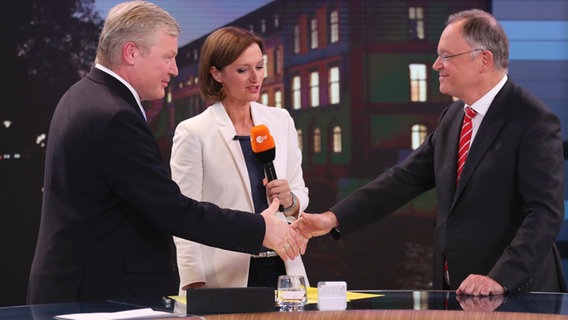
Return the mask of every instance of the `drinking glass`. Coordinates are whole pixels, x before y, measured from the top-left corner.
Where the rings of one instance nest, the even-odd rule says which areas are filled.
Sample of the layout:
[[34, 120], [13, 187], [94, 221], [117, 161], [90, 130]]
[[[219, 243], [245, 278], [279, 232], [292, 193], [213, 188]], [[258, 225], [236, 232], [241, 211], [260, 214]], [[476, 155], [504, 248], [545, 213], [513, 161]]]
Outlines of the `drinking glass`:
[[280, 307], [281, 311], [299, 311], [303, 310], [303, 306], [306, 304], [307, 300], [305, 280], [303, 276], [295, 275], [283, 275], [278, 277], [277, 294], [277, 302]]

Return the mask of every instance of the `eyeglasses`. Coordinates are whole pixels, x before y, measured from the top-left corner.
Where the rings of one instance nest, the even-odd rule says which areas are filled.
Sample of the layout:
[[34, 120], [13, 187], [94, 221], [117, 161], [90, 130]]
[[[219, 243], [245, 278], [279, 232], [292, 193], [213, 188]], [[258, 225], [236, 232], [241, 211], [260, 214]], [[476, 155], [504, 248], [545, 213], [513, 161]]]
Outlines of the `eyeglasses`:
[[441, 60], [445, 62], [451, 58], [467, 54], [474, 52], [480, 51], [484, 51], [485, 49], [478, 48], [473, 50], [461, 53], [450, 55], [448, 55], [438, 54], [438, 56]]

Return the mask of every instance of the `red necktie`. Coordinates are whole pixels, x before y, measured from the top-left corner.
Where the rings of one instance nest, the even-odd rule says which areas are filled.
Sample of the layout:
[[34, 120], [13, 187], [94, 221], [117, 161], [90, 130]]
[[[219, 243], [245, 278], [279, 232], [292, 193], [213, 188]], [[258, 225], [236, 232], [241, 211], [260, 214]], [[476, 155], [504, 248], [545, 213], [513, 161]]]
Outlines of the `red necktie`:
[[472, 120], [476, 115], [476, 111], [469, 107], [466, 107], [460, 136], [458, 153], [457, 172], [457, 176], [456, 183], [459, 182], [460, 176], [464, 165], [467, 158], [470, 146], [471, 139], [473, 126], [472, 125]]
[[450, 286], [449, 271], [448, 266], [446, 253], [444, 253], [443, 256], [443, 278], [444, 284], [447, 286], [443, 286], [443, 289], [446, 289], [446, 287], [449, 291]]

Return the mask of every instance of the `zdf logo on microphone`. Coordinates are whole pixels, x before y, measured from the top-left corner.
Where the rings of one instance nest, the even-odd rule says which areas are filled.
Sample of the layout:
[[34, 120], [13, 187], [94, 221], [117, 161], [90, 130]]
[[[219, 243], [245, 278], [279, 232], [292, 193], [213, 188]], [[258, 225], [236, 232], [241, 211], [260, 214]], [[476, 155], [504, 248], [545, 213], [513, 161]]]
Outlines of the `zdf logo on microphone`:
[[256, 139], [256, 143], [261, 144], [267, 139], [267, 135], [263, 135], [261, 136], [257, 136]]

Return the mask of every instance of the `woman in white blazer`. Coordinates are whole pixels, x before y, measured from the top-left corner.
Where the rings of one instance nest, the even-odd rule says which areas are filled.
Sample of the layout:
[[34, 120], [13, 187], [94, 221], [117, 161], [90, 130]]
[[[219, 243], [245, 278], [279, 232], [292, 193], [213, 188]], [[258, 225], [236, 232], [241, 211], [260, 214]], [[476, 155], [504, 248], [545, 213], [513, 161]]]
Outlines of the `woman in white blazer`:
[[[309, 202], [307, 189], [302, 176], [301, 158], [294, 121], [286, 110], [270, 107], [254, 102], [258, 100], [264, 77], [263, 40], [244, 29], [233, 27], [226, 27], [213, 32], [206, 40], [201, 51], [199, 81], [202, 95], [206, 101], [215, 102], [199, 115], [181, 122], [175, 130], [171, 159], [172, 177], [179, 185], [184, 194], [196, 200], [212, 202], [222, 207], [260, 213], [276, 196], [285, 210], [277, 214], [283, 219], [294, 221], [304, 211]], [[277, 276], [286, 273], [307, 276], [301, 257], [284, 262], [270, 251], [264, 251], [258, 256], [219, 249], [174, 237], [180, 278], [180, 294], [185, 294], [185, 289], [196, 287], [221, 287], [276, 286]], [[263, 124], [269, 129], [275, 141], [276, 153], [273, 163], [276, 171], [277, 179], [268, 182], [264, 176], [263, 167], [252, 152], [250, 145], [250, 131], [253, 126]]]

